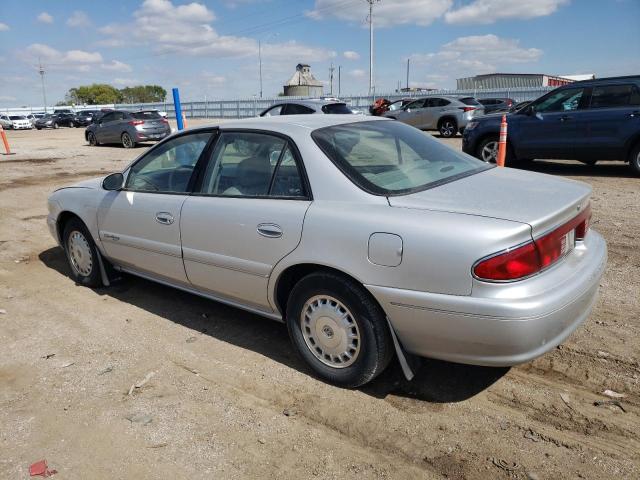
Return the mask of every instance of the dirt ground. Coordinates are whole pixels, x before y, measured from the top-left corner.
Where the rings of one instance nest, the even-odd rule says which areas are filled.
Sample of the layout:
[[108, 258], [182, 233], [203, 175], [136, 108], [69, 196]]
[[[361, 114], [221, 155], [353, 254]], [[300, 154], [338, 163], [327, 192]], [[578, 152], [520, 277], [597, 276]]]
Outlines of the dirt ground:
[[[60, 479], [339, 478], [559, 479], [640, 479], [640, 248], [640, 182], [622, 162], [588, 166], [572, 162], [535, 162], [530, 168], [587, 182], [593, 186], [594, 228], [606, 236], [610, 257], [599, 300], [591, 318], [560, 347], [529, 364], [510, 369], [480, 368], [425, 359], [414, 381], [405, 381], [396, 363], [368, 387], [352, 391], [336, 388], [315, 379], [291, 349], [284, 325], [131, 276], [109, 289], [93, 290], [78, 286], [69, 278], [63, 253], [50, 236], [45, 224], [47, 196], [54, 188], [121, 169], [146, 148], [90, 147], [84, 142], [82, 129], [63, 130], [7, 132], [15, 156], [0, 156], [0, 421], [0, 479], [28, 479], [28, 465], [45, 457]], [[611, 400], [602, 393], [606, 388], [625, 395], [617, 404], [596, 406], [594, 402]], [[459, 138], [448, 142], [460, 149]]]

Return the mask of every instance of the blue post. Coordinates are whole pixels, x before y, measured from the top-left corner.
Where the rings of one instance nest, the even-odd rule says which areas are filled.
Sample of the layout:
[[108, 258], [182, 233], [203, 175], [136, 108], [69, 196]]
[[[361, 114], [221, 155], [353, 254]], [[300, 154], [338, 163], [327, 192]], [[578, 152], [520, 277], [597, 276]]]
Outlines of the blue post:
[[178, 88], [173, 88], [172, 91], [173, 93], [174, 107], [176, 118], [177, 126], [178, 130], [183, 130], [184, 128], [182, 114], [182, 110], [180, 101], [179, 92]]

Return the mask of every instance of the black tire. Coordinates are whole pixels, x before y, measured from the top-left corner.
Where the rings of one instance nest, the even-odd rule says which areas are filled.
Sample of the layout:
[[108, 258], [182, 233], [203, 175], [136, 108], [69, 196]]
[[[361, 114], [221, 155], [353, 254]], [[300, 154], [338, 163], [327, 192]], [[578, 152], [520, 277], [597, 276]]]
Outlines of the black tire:
[[59, 127], [58, 123], [56, 122], [54, 122], [52, 127], [55, 129], [58, 129]]
[[629, 157], [629, 164], [635, 174], [640, 176], [640, 142], [638, 142], [631, 150]]
[[87, 140], [90, 146], [98, 146], [99, 144], [95, 135], [93, 132], [89, 132], [87, 135]]
[[41, 130], [41, 127], [36, 127], [37, 130]]
[[[381, 308], [362, 286], [352, 280], [332, 272], [315, 272], [301, 279], [292, 290], [287, 304], [286, 321], [292, 343], [301, 357], [319, 377], [331, 383], [342, 387], [355, 388], [367, 383], [376, 377], [388, 366], [393, 354], [393, 343], [385, 315]], [[354, 360], [345, 360], [353, 362], [339, 367], [326, 364], [315, 355], [322, 356], [321, 343], [314, 343], [303, 335], [303, 310], [312, 313], [313, 304], [318, 308], [331, 308], [340, 313], [345, 309], [350, 314], [346, 318], [349, 323], [346, 328], [358, 336], [357, 344], [351, 346], [359, 350], [353, 354]], [[318, 333], [318, 340], [322, 334], [325, 340], [330, 342], [335, 332], [329, 327], [330, 336], [325, 327]], [[324, 321], [327, 317], [321, 312], [318, 321]], [[345, 338], [343, 332], [337, 331], [338, 339]], [[312, 343], [318, 349], [318, 353], [312, 353]], [[305, 309], [307, 302], [312, 302], [315, 298], [315, 302]], [[339, 355], [335, 355], [337, 361], [343, 361]], [[325, 354], [327, 361], [336, 363]], [[307, 333], [313, 331], [307, 327]], [[310, 317], [305, 315], [305, 321]]]
[[74, 128], [76, 126], [74, 122], [70, 122], [69, 125], [70, 128]]
[[455, 137], [458, 132], [458, 127], [457, 123], [455, 119], [446, 117], [440, 120], [438, 124], [438, 130], [442, 138], [451, 138]]
[[[64, 225], [63, 240], [63, 245], [72, 277], [78, 284], [93, 288], [102, 286], [97, 249], [93, 240], [84, 223], [77, 218], [72, 218]], [[75, 245], [81, 245], [77, 249]]]
[[583, 163], [588, 166], [591, 167], [595, 166], [597, 162], [597, 160], [581, 160], [581, 163]]
[[121, 136], [121, 142], [124, 148], [134, 148], [136, 144], [135, 143], [135, 142], [127, 132], [124, 132]]

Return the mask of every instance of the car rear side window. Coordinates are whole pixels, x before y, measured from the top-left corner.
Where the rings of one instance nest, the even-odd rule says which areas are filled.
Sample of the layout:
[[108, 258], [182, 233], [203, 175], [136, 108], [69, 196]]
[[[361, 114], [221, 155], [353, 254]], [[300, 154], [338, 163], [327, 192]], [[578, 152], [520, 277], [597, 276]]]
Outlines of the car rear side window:
[[485, 163], [462, 153], [457, 152], [418, 130], [400, 122], [386, 121], [366, 121], [333, 126], [315, 130], [311, 136], [319, 147], [348, 178], [365, 191], [379, 195], [400, 195], [426, 189], [492, 168]]
[[273, 197], [296, 198], [306, 197], [299, 166], [292, 149], [287, 140], [275, 135], [250, 132], [223, 132], [219, 138], [205, 171], [200, 193], [206, 195], [242, 197]]
[[473, 97], [465, 97], [459, 99], [461, 102], [467, 105], [468, 105], [478, 106], [482, 104]]
[[327, 104], [321, 107], [324, 114], [352, 114], [353, 112], [348, 108], [346, 104], [342, 103], [336, 103], [332, 104]]
[[638, 105], [640, 102], [640, 96], [637, 89], [634, 85], [629, 84], [625, 85], [609, 85], [593, 87], [590, 108], [610, 108], [623, 107], [631, 105]]
[[135, 112], [131, 114], [132, 117], [136, 119], [143, 120], [149, 120], [158, 119], [162, 118], [158, 112], [154, 111], [145, 111], [143, 112]]

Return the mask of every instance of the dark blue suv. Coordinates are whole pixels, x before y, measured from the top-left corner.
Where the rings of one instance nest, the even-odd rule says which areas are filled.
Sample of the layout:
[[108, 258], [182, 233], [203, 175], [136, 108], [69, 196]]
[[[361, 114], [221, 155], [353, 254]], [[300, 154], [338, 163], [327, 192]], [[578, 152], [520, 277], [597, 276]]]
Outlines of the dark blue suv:
[[[507, 164], [536, 159], [575, 159], [591, 165], [600, 160], [618, 160], [627, 161], [635, 172], [640, 175], [640, 76], [628, 76], [575, 82], [556, 89], [537, 99], [522, 109], [507, 114], [508, 130]], [[463, 134], [463, 151], [485, 161], [495, 161], [502, 113], [478, 117], [467, 124]]]

